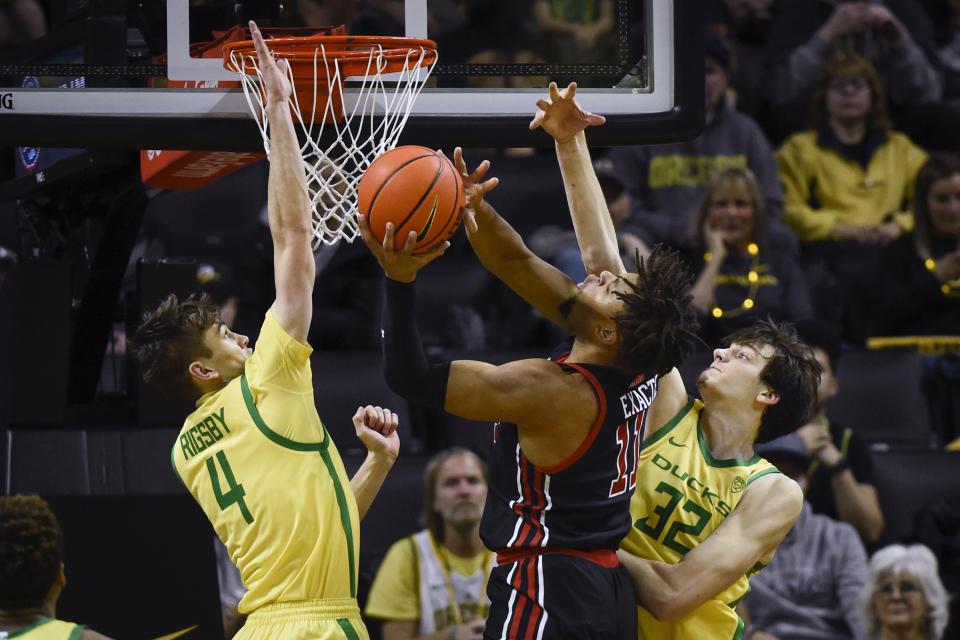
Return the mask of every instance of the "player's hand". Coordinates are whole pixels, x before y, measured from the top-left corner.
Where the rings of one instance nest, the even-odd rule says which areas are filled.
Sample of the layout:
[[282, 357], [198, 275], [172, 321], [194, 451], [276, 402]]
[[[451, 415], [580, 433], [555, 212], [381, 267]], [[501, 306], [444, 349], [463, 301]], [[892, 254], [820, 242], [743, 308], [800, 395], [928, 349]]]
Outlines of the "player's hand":
[[292, 92], [292, 86], [288, 77], [289, 65], [287, 61], [282, 59], [278, 62], [267, 47], [260, 30], [252, 19], [249, 23], [251, 34], [255, 47], [263, 80], [266, 86], [268, 103], [285, 102]]
[[377, 259], [389, 279], [408, 283], [414, 281], [419, 270], [444, 253], [451, 243], [444, 241], [440, 246], [430, 252], [421, 254], [413, 254], [416, 242], [417, 232], [411, 229], [403, 246], [400, 250], [396, 250], [394, 242], [395, 227], [392, 222], [387, 222], [384, 238], [382, 243], [377, 240], [370, 228], [367, 218], [362, 214], [358, 214], [358, 222], [362, 238], [368, 247]]
[[454, 164], [462, 179], [466, 196], [466, 204], [464, 210], [464, 223], [470, 233], [475, 232], [479, 229], [476, 220], [476, 211], [482, 205], [485, 194], [494, 188], [499, 184], [499, 178], [495, 177], [482, 181], [490, 166], [489, 160], [484, 160], [471, 174], [467, 169], [460, 147], [455, 147], [454, 152]]
[[537, 103], [538, 111], [528, 127], [532, 130], [541, 127], [555, 139], [558, 144], [569, 140], [588, 127], [602, 125], [605, 121], [605, 117], [585, 111], [580, 106], [574, 99], [577, 86], [574, 82], [570, 83], [566, 89], [560, 91], [554, 81], [549, 84], [549, 100], [539, 99]]
[[364, 407], [359, 407], [352, 418], [357, 436], [371, 454], [383, 456], [388, 459], [391, 463], [397, 459], [399, 452], [399, 437], [397, 433], [398, 421], [398, 415], [389, 409], [376, 406], [368, 405]]
[[482, 640], [485, 623], [485, 619], [474, 619], [453, 627], [453, 633], [449, 636], [456, 640]]

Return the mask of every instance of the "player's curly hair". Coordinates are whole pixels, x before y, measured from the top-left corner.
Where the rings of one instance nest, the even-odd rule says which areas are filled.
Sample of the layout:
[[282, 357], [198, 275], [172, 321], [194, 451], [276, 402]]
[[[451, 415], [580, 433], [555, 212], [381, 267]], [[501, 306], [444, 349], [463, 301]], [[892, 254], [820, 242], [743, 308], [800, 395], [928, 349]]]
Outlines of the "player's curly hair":
[[621, 346], [614, 364], [619, 368], [648, 376], [666, 374], [690, 355], [700, 340], [698, 336], [699, 323], [696, 311], [692, 304], [691, 277], [676, 252], [658, 243], [644, 260], [637, 255], [637, 282], [624, 279], [629, 286], [629, 291], [615, 293], [624, 303], [625, 309], [612, 317], [621, 337]]
[[759, 351], [762, 346], [767, 345], [774, 347], [774, 353], [768, 360], [760, 375], [760, 380], [779, 395], [779, 401], [764, 410], [756, 443], [764, 443], [791, 432], [807, 422], [810, 418], [814, 409], [821, 370], [812, 349], [800, 340], [794, 326], [788, 323], [780, 323], [767, 319], [733, 333], [724, 340], [726, 344], [748, 345]]
[[209, 327], [220, 322], [219, 311], [205, 294], [197, 298], [192, 295], [182, 302], [173, 294], [169, 294], [155, 310], [146, 314], [130, 342], [141, 368], [144, 380], [171, 394], [192, 400], [196, 399], [200, 394], [188, 371], [189, 364], [197, 358], [210, 356], [213, 352], [204, 344], [204, 334]]
[[13, 611], [40, 606], [57, 578], [63, 555], [61, 530], [56, 518], [45, 501], [37, 495], [16, 495], [0, 497], [0, 609]]

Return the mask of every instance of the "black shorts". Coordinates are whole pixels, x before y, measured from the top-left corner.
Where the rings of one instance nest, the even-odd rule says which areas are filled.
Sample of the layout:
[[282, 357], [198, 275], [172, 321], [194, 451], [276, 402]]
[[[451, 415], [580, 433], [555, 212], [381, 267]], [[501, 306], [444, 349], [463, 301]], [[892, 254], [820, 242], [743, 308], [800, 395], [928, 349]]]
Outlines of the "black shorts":
[[627, 570], [621, 565], [607, 567], [585, 558], [566, 554], [531, 555], [493, 568], [489, 579], [487, 591], [491, 604], [483, 638], [490, 640], [583, 639], [587, 638], [636, 640], [637, 636], [637, 603], [633, 583]]

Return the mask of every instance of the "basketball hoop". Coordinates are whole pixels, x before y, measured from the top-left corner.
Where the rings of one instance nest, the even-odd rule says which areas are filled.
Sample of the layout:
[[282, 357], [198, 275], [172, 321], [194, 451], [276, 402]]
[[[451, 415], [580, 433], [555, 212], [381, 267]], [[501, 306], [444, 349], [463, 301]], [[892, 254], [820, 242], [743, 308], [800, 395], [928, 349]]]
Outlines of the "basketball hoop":
[[[436, 43], [430, 40], [400, 37], [315, 35], [311, 36], [270, 38], [266, 41], [275, 58], [288, 60], [293, 94], [288, 100], [295, 123], [299, 123], [306, 136], [301, 152], [307, 174], [308, 192], [313, 212], [314, 248], [343, 239], [351, 243], [360, 233], [356, 218], [357, 186], [360, 178], [375, 158], [395, 147], [414, 103], [437, 61]], [[224, 45], [224, 68], [238, 72], [248, 105], [259, 127], [268, 157], [270, 153], [265, 89], [252, 39]], [[323, 134], [331, 125], [334, 129], [333, 141], [325, 144]]]

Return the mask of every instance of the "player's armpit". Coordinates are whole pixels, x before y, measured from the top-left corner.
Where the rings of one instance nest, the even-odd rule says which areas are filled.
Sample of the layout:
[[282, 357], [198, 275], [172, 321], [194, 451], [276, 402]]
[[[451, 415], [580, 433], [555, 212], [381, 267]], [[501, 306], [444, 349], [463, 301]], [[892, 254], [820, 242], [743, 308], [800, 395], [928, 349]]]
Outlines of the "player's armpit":
[[640, 604], [661, 620], [674, 620], [682, 618], [729, 586], [759, 563], [766, 564], [799, 515], [804, 496], [795, 482], [779, 473], [760, 477], [748, 487], [737, 506], [717, 529], [676, 564], [653, 562], [620, 552], [621, 560], [634, 578]]
[[688, 395], [678, 370], [674, 368], [668, 373], [660, 377], [658, 381], [657, 395], [647, 411], [645, 440], [655, 432], [678, 414], [688, 404]]

